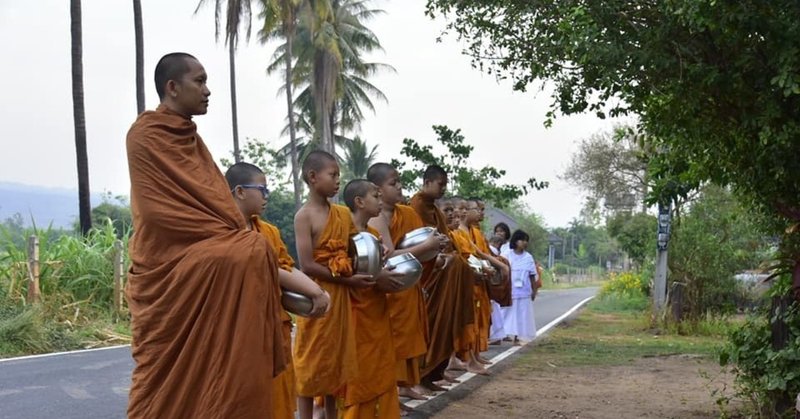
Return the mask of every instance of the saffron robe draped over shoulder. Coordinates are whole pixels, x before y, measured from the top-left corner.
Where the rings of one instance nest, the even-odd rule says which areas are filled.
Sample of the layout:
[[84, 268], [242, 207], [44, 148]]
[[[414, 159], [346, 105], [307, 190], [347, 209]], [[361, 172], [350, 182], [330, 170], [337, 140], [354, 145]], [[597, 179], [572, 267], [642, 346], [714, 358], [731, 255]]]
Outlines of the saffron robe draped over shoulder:
[[[389, 306], [393, 340], [395, 347], [397, 381], [400, 385], [410, 387], [420, 383], [420, 357], [426, 353], [428, 337], [427, 312], [421, 284], [419, 282], [412, 287], [400, 292], [387, 294]], [[422, 220], [414, 209], [405, 205], [396, 205], [389, 229], [392, 241], [396, 249], [402, 239], [408, 232], [424, 226]]]
[[[287, 360], [287, 365], [285, 370], [275, 377], [273, 384], [273, 413], [275, 419], [294, 419], [297, 408], [295, 377], [294, 368], [291, 357], [291, 345], [292, 339], [291, 334], [293, 327], [292, 318], [285, 310], [281, 310], [281, 316], [284, 352]], [[279, 229], [275, 226], [261, 219], [257, 216], [252, 216], [251, 221], [254, 228], [266, 238], [277, 254], [279, 268], [291, 272], [295, 265], [294, 260], [289, 253], [286, 245], [282, 240]]]
[[[372, 287], [368, 288], [351, 288], [350, 293], [355, 324], [356, 351], [358, 359], [358, 371], [355, 377], [346, 384], [340, 411], [344, 419], [369, 418], [380, 418], [393, 419], [400, 416], [398, 391], [396, 385], [394, 347], [386, 294]], [[379, 238], [378, 232], [368, 226], [368, 232]]]
[[[425, 263], [421, 284], [427, 296], [426, 302], [429, 330], [429, 343], [421, 373], [423, 377], [431, 372], [436, 366], [449, 359], [456, 349], [455, 344], [466, 326], [474, 322], [473, 301], [473, 282], [471, 276], [471, 269], [460, 255], [455, 255], [443, 269], [436, 271], [433, 263]], [[418, 214], [425, 225], [435, 227], [441, 234], [450, 235], [444, 214], [435, 206], [433, 201], [417, 193], [410, 200], [410, 205]]]
[[[324, 317], [316, 318], [297, 317], [297, 329], [293, 351], [298, 395], [306, 397], [333, 395], [340, 391], [345, 384], [355, 378], [358, 371], [355, 340], [355, 325], [350, 297], [350, 289], [346, 285], [311, 278], [330, 294], [331, 306], [329, 311]], [[349, 210], [344, 206], [331, 204], [325, 229], [320, 233], [314, 248], [313, 255], [315, 261], [342, 276], [350, 276], [352, 272], [352, 263], [348, 256], [349, 237], [356, 232]]]
[[284, 369], [285, 361], [281, 339], [279, 289], [276, 258], [271, 247], [257, 232], [250, 230], [232, 198], [227, 184], [190, 119], [161, 106], [157, 110], [142, 113], [127, 134], [127, 152], [131, 182], [131, 206], [135, 232], [130, 241], [130, 265], [126, 294], [131, 313], [132, 353], [135, 362], [128, 405], [128, 418], [166, 418], [189, 417], [220, 418], [272, 418], [272, 378]]
[[[489, 296], [488, 285], [488, 280], [475, 285], [476, 302], [476, 324], [478, 336], [477, 344], [477, 348], [479, 352], [487, 351], [490, 331], [490, 323], [492, 308]], [[480, 229], [474, 226], [471, 226], [467, 235], [473, 245], [481, 251], [487, 254], [491, 254], [489, 247]]]

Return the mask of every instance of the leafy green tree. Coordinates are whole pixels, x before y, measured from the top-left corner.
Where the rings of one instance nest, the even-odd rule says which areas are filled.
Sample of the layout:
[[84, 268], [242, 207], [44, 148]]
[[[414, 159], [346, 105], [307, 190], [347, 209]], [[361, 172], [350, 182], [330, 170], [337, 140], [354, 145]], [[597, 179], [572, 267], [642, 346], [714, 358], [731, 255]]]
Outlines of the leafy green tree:
[[700, 196], [689, 205], [687, 210], [673, 226], [673, 233], [670, 242], [670, 253], [669, 264], [671, 282], [680, 282], [685, 285], [685, 310], [689, 319], [696, 319], [709, 312], [721, 312], [733, 310], [738, 286], [733, 275], [741, 270], [757, 268], [760, 263], [759, 256], [768, 245], [766, 238], [759, 231], [759, 227], [750, 214], [733, 197], [729, 191], [723, 188], [711, 185], [704, 187]]
[[642, 267], [648, 259], [652, 259], [655, 255], [656, 247], [656, 240], [657, 220], [655, 216], [645, 213], [628, 214], [620, 213], [607, 221], [608, 234], [612, 237], [617, 240], [621, 249], [627, 253], [630, 258], [638, 267]]
[[422, 175], [427, 166], [435, 164], [441, 166], [448, 173], [449, 181], [448, 189], [456, 194], [467, 197], [475, 196], [480, 197], [495, 206], [501, 208], [506, 208], [515, 200], [525, 195], [530, 191], [543, 189], [548, 186], [548, 182], [540, 182], [533, 178], [528, 179], [525, 185], [511, 185], [498, 183], [505, 174], [505, 170], [499, 169], [489, 166], [478, 169], [474, 169], [467, 164], [474, 147], [466, 143], [466, 139], [461, 133], [460, 129], [452, 130], [445, 126], [435, 125], [433, 129], [437, 136], [436, 141], [445, 147], [446, 153], [435, 152], [432, 145], [421, 145], [412, 139], [404, 139], [401, 154], [410, 160], [408, 164], [392, 158], [392, 163], [401, 173], [401, 179], [404, 185], [420, 187]]
[[[784, 262], [780, 271], [792, 274], [796, 298], [800, 297], [800, 229], [790, 227], [800, 222], [800, 78], [800, 2], [785, 0], [766, 2], [751, 0], [722, 2], [710, 0], [679, 0], [675, 1], [617, 0], [598, 2], [583, 0], [550, 1], [480, 0], [428, 0], [428, 13], [450, 17], [448, 28], [465, 41], [477, 67], [501, 77], [513, 79], [515, 90], [525, 91], [535, 80], [545, 80], [553, 86], [552, 106], [548, 116], [592, 112], [599, 117], [629, 115], [638, 117], [640, 131], [648, 134], [666, 164], [678, 178], [697, 184], [707, 181], [730, 186], [735, 193], [771, 220], [771, 233], [780, 234]], [[658, 185], [651, 194], [661, 200], [673, 198], [675, 182], [669, 181]]]
[[630, 211], [639, 205], [644, 212], [648, 206], [644, 202], [648, 191], [647, 168], [647, 157], [641, 140], [632, 129], [625, 127], [616, 127], [613, 131], [598, 133], [581, 141], [578, 150], [573, 154], [570, 164], [564, 173], [563, 178], [588, 193], [586, 207], [596, 208], [601, 204], [612, 212], [621, 211]]

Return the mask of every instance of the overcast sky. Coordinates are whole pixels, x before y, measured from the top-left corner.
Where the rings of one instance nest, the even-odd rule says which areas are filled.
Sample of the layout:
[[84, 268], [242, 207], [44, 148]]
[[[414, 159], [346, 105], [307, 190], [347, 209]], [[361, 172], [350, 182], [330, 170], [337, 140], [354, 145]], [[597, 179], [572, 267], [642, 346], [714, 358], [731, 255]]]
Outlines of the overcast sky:
[[[551, 182], [548, 190], [532, 193], [524, 199], [551, 227], [565, 225], [578, 214], [583, 200], [580, 192], [556, 178], [563, 172], [578, 141], [613, 125], [592, 116], [560, 117], [549, 130], [542, 126], [550, 99], [546, 93], [513, 93], [509, 82], [501, 83], [471, 67], [469, 58], [461, 54], [462, 46], [451, 36], [436, 42], [446, 22], [424, 16], [424, 0], [385, 0], [374, 3], [387, 13], [366, 24], [377, 34], [386, 51], [373, 59], [394, 66], [398, 73], [377, 75], [372, 81], [388, 96], [389, 104], [378, 104], [376, 115], [368, 115], [360, 134], [370, 145], [378, 144], [379, 159], [385, 161], [398, 155], [403, 137], [413, 138], [423, 144], [434, 144], [433, 124], [442, 124], [461, 129], [468, 142], [476, 147], [471, 162], [476, 167], [490, 165], [507, 170], [506, 183], [521, 183], [531, 176]], [[41, 186], [77, 188], [72, 113], [69, 2], [65, 0], [16, 1], [0, 0], [0, 50], [4, 65], [0, 69], [0, 87], [5, 99], [0, 104], [0, 180]], [[83, 45], [85, 102], [91, 190], [128, 194], [129, 184], [124, 143], [126, 133], [136, 116], [133, 16], [131, 1], [83, 0]], [[230, 154], [231, 140], [227, 49], [214, 39], [213, 9], [208, 6], [193, 16], [196, 0], [143, 1], [146, 97], [148, 110], [158, 105], [151, 74], [158, 59], [167, 52], [182, 51], [195, 55], [207, 69], [212, 96], [208, 115], [195, 117], [200, 133], [216, 159]], [[275, 45], [263, 46], [254, 40], [241, 46], [237, 55], [237, 73], [240, 138], [253, 137], [278, 146], [289, 140], [277, 137], [285, 117], [285, 98], [277, 95], [281, 77], [264, 75]]]

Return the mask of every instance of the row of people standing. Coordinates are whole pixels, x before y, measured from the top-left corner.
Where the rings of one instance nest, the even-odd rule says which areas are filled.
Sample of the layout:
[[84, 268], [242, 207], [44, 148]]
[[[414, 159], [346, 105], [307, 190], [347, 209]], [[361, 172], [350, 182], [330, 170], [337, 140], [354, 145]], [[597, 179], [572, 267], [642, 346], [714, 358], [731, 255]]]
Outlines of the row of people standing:
[[[258, 218], [267, 202], [268, 191], [264, 174], [254, 165], [236, 164], [222, 177], [190, 118], [207, 112], [209, 94], [204, 67], [193, 57], [181, 53], [165, 55], [156, 67], [156, 88], [162, 103], [156, 111], [142, 113], [129, 131], [127, 142], [135, 232], [130, 245], [131, 265], [126, 292], [132, 318], [134, 368], [128, 410], [129, 417], [289, 418], [297, 411], [302, 419], [312, 417], [315, 405], [322, 406], [326, 417], [399, 417], [399, 394], [416, 399], [458, 380], [451, 373], [460, 368], [487, 374], [481, 354], [488, 348], [492, 314], [491, 300], [515, 301], [513, 255], [495, 256], [478, 227], [482, 215], [480, 199], [444, 199], [448, 178], [442, 167], [432, 166], [425, 171], [422, 188], [405, 206], [397, 169], [384, 162], [371, 166], [367, 178], [349, 182], [343, 193], [347, 207], [329, 203], [339, 190], [339, 168], [333, 155], [315, 150], [303, 162], [302, 175], [309, 188], [309, 198], [294, 218], [299, 270], [274, 227]], [[375, 276], [354, 273], [347, 249], [350, 236], [367, 230], [381, 239], [389, 255], [407, 252], [419, 256], [435, 249], [440, 255], [426, 264], [419, 284], [399, 292], [396, 276], [388, 267]], [[280, 306], [281, 287], [311, 297], [314, 307], [309, 317], [297, 317], [295, 340], [291, 339], [292, 319]], [[427, 224], [440, 233], [410, 249], [396, 248], [405, 234]], [[467, 261], [470, 255], [487, 261], [491, 268], [478, 274]], [[492, 288], [488, 281], [496, 270], [503, 280]]]

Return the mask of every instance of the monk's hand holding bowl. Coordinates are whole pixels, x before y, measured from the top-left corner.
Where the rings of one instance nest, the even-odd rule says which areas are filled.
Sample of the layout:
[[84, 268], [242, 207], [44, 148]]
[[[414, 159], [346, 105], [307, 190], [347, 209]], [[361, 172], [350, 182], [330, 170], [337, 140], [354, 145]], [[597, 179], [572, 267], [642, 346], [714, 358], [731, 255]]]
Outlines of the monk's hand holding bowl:
[[312, 303], [312, 309], [310, 313], [309, 312], [309, 317], [321, 317], [325, 315], [330, 309], [330, 295], [324, 290], [320, 288], [318, 293], [312, 296], [311, 295]]
[[375, 279], [373, 275], [365, 274], [354, 274], [349, 277], [342, 277], [342, 281], [348, 286], [355, 288], [367, 288], [375, 285]]
[[394, 292], [402, 288], [404, 285], [401, 280], [406, 274], [399, 272], [394, 272], [395, 266], [387, 266], [375, 277], [376, 281], [376, 288], [380, 291], [386, 293]]

